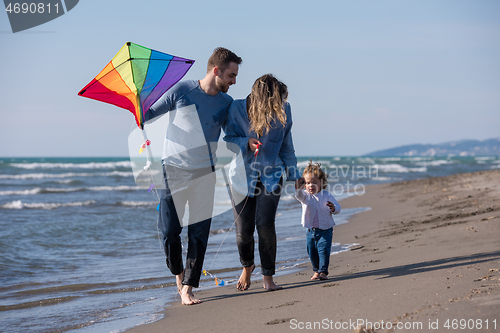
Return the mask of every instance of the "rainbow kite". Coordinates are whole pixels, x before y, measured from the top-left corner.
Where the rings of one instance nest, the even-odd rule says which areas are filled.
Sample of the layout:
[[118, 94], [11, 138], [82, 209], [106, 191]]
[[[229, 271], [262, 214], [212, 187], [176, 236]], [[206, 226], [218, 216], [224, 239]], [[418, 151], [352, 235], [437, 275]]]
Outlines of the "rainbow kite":
[[102, 71], [78, 93], [78, 95], [112, 104], [128, 110], [134, 114], [138, 126], [142, 129], [144, 128], [144, 114], [161, 96], [184, 76], [193, 64], [194, 60], [186, 59], [159, 52], [133, 43], [127, 42]]

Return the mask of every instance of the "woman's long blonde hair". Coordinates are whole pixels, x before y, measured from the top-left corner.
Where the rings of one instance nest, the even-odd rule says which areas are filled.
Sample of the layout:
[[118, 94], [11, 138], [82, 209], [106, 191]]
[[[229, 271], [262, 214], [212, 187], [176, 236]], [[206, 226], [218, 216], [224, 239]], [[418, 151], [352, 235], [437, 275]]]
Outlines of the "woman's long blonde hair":
[[275, 78], [272, 74], [266, 74], [257, 79], [254, 84], [249, 99], [249, 104], [247, 104], [247, 110], [250, 123], [250, 131], [254, 131], [259, 137], [271, 130], [271, 122], [275, 119], [279, 120], [284, 128], [286, 124], [286, 114], [283, 106], [288, 96], [287, 86], [283, 83]]

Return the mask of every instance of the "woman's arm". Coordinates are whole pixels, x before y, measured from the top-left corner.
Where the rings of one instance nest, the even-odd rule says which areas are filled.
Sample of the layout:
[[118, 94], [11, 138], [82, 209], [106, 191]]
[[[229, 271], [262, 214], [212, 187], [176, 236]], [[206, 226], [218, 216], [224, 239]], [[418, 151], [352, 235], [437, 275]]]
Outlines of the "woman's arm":
[[295, 153], [291, 131], [292, 124], [291, 109], [290, 104], [286, 103], [285, 108], [287, 119], [287, 124], [285, 128], [285, 134], [279, 153], [279, 155], [283, 162], [286, 168], [287, 180], [291, 181], [301, 179], [301, 174], [297, 168], [297, 159]]
[[250, 138], [248, 134], [248, 130], [249, 126], [248, 122], [248, 118], [246, 115], [246, 107], [244, 110], [244, 114], [242, 114], [242, 110], [241, 101], [236, 101], [230, 106], [228, 117], [224, 129], [225, 135], [223, 139], [224, 141], [233, 143], [239, 146], [243, 154], [249, 151], [249, 142]]

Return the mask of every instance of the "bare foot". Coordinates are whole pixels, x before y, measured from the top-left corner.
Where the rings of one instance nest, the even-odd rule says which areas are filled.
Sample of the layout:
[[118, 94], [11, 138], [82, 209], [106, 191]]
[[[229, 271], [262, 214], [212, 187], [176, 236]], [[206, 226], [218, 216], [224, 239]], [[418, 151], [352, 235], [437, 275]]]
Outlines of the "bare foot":
[[253, 266], [243, 268], [242, 272], [237, 284], [237, 289], [241, 291], [248, 290], [251, 284], [251, 274], [255, 268], [255, 265], [251, 265]]
[[326, 274], [322, 273], [319, 274], [319, 279], [322, 280], [327, 280], [328, 278]]
[[311, 278], [311, 280], [319, 280], [320, 278], [320, 274], [317, 272], [315, 272]]
[[176, 282], [179, 294], [181, 294], [181, 291], [183, 287], [182, 283], [184, 275], [184, 270], [181, 274], [177, 275], [176, 276]]
[[275, 284], [272, 276], [264, 276], [263, 283], [263, 287], [268, 291], [282, 290], [282, 287]]
[[180, 292], [181, 300], [183, 305], [192, 305], [201, 303], [201, 300], [196, 299], [192, 291], [192, 286], [184, 285], [183, 286]]

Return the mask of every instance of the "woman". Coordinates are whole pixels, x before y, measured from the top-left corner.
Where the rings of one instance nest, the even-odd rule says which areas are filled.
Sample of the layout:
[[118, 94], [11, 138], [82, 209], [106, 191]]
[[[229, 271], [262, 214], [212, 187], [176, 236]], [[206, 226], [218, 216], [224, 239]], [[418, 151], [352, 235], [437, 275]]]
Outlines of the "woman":
[[272, 281], [275, 273], [276, 245], [275, 218], [283, 182], [282, 174], [286, 172], [287, 180], [297, 181], [301, 176], [297, 169], [297, 162], [293, 145], [291, 133], [292, 122], [290, 105], [286, 101], [288, 94], [286, 85], [278, 80], [271, 74], [266, 74], [255, 81], [251, 93], [246, 99], [236, 100], [231, 104], [225, 130], [225, 141], [235, 143], [240, 147], [245, 165], [248, 192], [239, 194], [240, 198], [236, 200], [238, 196], [233, 185], [233, 196], [237, 246], [243, 269], [237, 285], [237, 290], [247, 290], [250, 286], [250, 278], [254, 267], [254, 231], [256, 227], [259, 239], [259, 250], [262, 272], [264, 279], [263, 287], [269, 291], [282, 289]]

